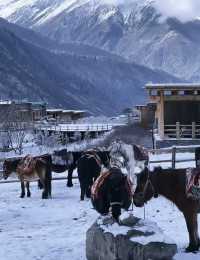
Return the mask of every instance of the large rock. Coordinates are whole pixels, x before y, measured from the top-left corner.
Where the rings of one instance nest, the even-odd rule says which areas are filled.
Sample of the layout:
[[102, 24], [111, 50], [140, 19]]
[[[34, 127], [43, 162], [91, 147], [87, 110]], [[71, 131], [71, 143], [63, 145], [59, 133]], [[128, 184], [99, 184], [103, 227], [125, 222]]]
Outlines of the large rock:
[[92, 226], [87, 232], [86, 247], [86, 255], [88, 260], [168, 260], [173, 258], [177, 251], [177, 246], [165, 236], [155, 223], [147, 222], [132, 216], [126, 217], [122, 219], [122, 223], [120, 226], [116, 223], [110, 218], [104, 218], [100, 217]]

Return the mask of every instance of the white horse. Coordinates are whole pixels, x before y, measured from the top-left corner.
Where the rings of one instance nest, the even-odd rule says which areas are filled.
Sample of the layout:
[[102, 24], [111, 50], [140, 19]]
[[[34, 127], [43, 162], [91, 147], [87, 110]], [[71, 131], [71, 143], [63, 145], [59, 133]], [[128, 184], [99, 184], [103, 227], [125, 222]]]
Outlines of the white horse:
[[134, 186], [136, 185], [136, 174], [140, 172], [144, 169], [148, 162], [148, 151], [142, 147], [140, 146], [127, 144], [121, 141], [122, 140], [118, 140], [113, 142], [109, 148], [110, 152], [111, 160], [111, 166], [115, 166], [115, 165], [120, 168], [125, 168], [128, 176], [132, 179]]

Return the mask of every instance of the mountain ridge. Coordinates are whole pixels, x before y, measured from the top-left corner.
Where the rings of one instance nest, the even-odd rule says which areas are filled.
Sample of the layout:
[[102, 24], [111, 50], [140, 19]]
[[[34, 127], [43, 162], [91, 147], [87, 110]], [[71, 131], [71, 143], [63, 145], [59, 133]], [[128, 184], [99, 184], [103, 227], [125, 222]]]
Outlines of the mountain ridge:
[[[54, 44], [49, 48], [49, 41], [45, 49], [45, 43], [46, 39], [41, 36], [34, 33], [30, 36], [31, 31], [24, 29], [20, 32], [21, 28], [0, 19], [0, 80], [1, 98], [28, 98], [32, 100], [39, 100], [47, 102], [52, 106], [65, 107], [76, 109], [85, 109], [95, 114], [101, 114], [110, 115], [119, 113], [125, 108], [144, 101], [145, 99], [145, 93], [142, 88], [146, 82], [163, 82], [167, 80], [173, 82], [177, 82], [180, 80], [162, 71], [153, 71], [143, 66], [128, 62], [122, 58], [94, 48], [92, 53], [87, 54], [88, 47], [83, 46], [84, 56], [79, 50], [80, 45], [73, 46], [75, 52], [68, 52], [63, 50], [63, 46], [56, 51]], [[36, 39], [34, 45], [34, 35]]]
[[10, 21], [26, 27], [32, 28], [38, 32], [60, 43], [70, 43], [68, 42], [82, 43], [99, 48], [126, 58], [135, 63], [147, 66], [152, 69], [159, 69], [177, 77], [186, 79], [193, 82], [200, 81], [200, 38], [199, 36], [200, 24], [199, 20], [183, 23], [174, 18], [164, 18], [158, 11], [151, 0], [141, 1], [132, 1], [128, 7], [124, 4], [107, 4], [107, 1], [77, 0], [68, 1], [62, 0], [45, 1], [41, 6], [41, 1], [37, 0], [27, 1], [23, 3], [19, 0], [14, 2], [11, 0], [7, 0], [7, 6], [0, 0], [0, 16], [6, 17]]

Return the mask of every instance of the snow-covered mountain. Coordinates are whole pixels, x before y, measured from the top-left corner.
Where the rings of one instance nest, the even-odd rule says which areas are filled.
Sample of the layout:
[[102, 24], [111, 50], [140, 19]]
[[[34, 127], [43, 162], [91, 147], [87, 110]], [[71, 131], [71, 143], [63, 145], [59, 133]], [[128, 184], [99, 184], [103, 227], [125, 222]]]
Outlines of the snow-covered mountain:
[[32, 28], [53, 39], [60, 42], [79, 42], [98, 47], [130, 59], [135, 62], [141, 64], [146, 65], [154, 69], [161, 69], [171, 74], [191, 80], [195, 81], [200, 79], [200, 38], [199, 34], [200, 28], [200, 21], [196, 20], [191, 22], [183, 23], [174, 18], [165, 19], [155, 7], [154, 0], [127, 0], [125, 1], [109, 0], [14, 0], [0, 0], [0, 16], [25, 27]]
[[86, 109], [96, 114], [113, 114], [121, 112], [125, 108], [144, 101], [144, 91], [142, 88], [146, 82], [152, 82], [177, 81], [179, 80], [161, 71], [154, 71], [145, 67], [130, 63], [119, 57], [98, 49], [78, 44], [73, 45], [69, 44], [59, 46], [58, 44], [45, 38], [31, 31], [9, 23], [0, 18], [0, 88], [1, 98], [16, 98], [14, 99], [28, 98], [32, 100], [41, 100], [46, 101], [52, 105], [61, 106], [78, 109]]

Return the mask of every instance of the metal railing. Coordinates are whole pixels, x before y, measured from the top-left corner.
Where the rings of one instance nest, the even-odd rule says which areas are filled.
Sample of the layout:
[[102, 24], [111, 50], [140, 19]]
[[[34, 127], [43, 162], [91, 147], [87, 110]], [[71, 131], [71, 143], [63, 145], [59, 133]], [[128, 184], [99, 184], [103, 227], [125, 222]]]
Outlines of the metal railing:
[[55, 125], [39, 126], [35, 129], [39, 130], [48, 131], [65, 132], [97, 132], [106, 131], [110, 131], [113, 129], [114, 125], [108, 124], [58, 124], [60, 125]]

